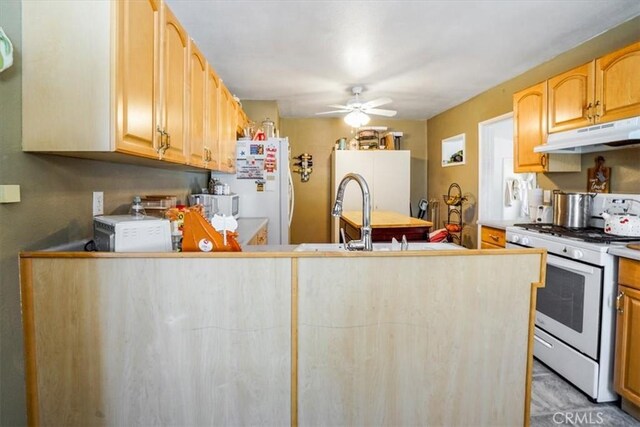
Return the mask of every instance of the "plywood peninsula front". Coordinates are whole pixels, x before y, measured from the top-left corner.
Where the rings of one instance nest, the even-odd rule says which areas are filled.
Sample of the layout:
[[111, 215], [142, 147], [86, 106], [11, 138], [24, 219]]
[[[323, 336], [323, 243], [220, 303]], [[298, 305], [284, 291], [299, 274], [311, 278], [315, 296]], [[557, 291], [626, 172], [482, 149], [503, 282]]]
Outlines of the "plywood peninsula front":
[[267, 425], [271, 426], [366, 425], [529, 425], [535, 291], [544, 281], [545, 251], [536, 249], [377, 252], [293, 252], [130, 254], [55, 252], [21, 253], [21, 294], [24, 330], [29, 425]]
[[[409, 241], [427, 241], [429, 231], [433, 224], [430, 222], [404, 215], [397, 212], [374, 210], [371, 215], [372, 238], [374, 242], [390, 242], [395, 237], [399, 242], [404, 234]], [[340, 218], [340, 227], [344, 228], [347, 240], [360, 239], [360, 229], [362, 226], [362, 211], [345, 211]]]

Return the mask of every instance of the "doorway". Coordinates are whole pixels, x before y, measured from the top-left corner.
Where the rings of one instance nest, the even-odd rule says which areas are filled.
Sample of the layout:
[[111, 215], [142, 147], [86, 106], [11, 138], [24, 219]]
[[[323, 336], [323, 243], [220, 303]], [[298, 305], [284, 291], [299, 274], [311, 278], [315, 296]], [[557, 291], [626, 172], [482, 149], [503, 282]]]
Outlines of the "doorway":
[[526, 198], [525, 191], [536, 187], [536, 174], [518, 174], [513, 171], [513, 112], [479, 123], [478, 127], [479, 143], [479, 184], [478, 207], [478, 222], [493, 221], [529, 222], [527, 211], [528, 206], [523, 206], [522, 200]]

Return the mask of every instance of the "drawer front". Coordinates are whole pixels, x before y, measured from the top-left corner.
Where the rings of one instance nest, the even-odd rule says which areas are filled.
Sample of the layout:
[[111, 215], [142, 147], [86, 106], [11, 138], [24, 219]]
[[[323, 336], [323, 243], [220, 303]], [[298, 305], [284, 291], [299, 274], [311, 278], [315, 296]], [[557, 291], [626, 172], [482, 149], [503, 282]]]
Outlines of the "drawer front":
[[620, 258], [619, 267], [618, 283], [640, 290], [640, 261], [633, 260], [625, 258]]
[[505, 246], [505, 230], [497, 229], [496, 228], [481, 226], [481, 238], [482, 242], [484, 242], [504, 248]]
[[483, 241], [481, 243], [481, 249], [504, 249], [504, 247], [503, 246], [499, 246], [494, 244]]

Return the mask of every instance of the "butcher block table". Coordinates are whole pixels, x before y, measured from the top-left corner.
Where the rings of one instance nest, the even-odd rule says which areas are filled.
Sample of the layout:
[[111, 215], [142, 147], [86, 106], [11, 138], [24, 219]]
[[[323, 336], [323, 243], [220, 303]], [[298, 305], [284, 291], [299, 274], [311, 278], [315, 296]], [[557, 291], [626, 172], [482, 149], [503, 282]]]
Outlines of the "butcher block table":
[[[395, 237], [399, 242], [405, 234], [407, 241], [427, 241], [429, 231], [433, 224], [430, 222], [391, 211], [373, 211], [371, 216], [372, 238], [373, 242], [389, 242]], [[362, 225], [362, 211], [344, 211], [340, 219], [340, 227], [344, 229], [347, 240], [360, 239], [360, 229]]]

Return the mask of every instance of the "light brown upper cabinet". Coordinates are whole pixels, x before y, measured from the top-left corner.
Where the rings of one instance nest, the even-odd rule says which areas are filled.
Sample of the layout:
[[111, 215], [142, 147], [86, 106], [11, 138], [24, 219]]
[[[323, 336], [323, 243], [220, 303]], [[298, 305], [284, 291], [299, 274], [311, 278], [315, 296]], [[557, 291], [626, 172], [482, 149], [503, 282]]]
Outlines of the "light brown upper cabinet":
[[169, 8], [163, 2], [162, 7], [163, 38], [162, 36], [163, 56], [161, 77], [162, 91], [160, 115], [160, 127], [164, 133], [164, 137], [158, 148], [161, 155], [164, 159], [178, 163], [186, 163], [188, 119], [187, 114], [188, 102], [189, 54], [189, 37]]
[[[218, 166], [221, 119], [230, 124], [229, 117], [222, 117], [219, 110], [221, 82], [195, 45], [190, 48], [189, 36], [170, 10], [161, 0], [123, 0], [108, 2], [24, 2], [23, 8], [23, 150], [161, 166], [170, 163], [213, 169]], [[238, 103], [235, 103], [233, 126], [237, 126]], [[232, 139], [230, 131], [228, 139], [235, 141], [235, 130]]]
[[158, 96], [158, 51], [157, 47], [160, 21], [160, 4], [158, 0], [117, 2], [117, 20], [119, 30], [117, 34], [117, 61], [118, 67], [116, 87], [117, 95], [117, 120], [115, 146], [117, 151], [153, 158], [158, 158], [156, 132], [156, 107]]
[[536, 85], [516, 93], [513, 97], [514, 119], [514, 172], [518, 173], [525, 172], [544, 172], [546, 168], [546, 155], [534, 152], [533, 147], [546, 143], [547, 97], [547, 86], [545, 81]]
[[554, 77], [548, 80], [549, 109], [548, 118], [549, 133], [553, 133], [626, 118], [640, 114], [640, 54], [640, 41]]
[[597, 122], [607, 122], [640, 115], [640, 41], [631, 45], [595, 60], [596, 88], [596, 99], [594, 105], [594, 115]]
[[221, 86], [221, 81], [210, 64], [207, 71], [207, 79], [206, 90], [207, 94], [206, 101], [207, 101], [206, 116], [207, 129], [205, 147], [206, 159], [205, 157], [207, 168], [214, 170], [219, 170], [221, 128], [220, 110]]
[[591, 62], [547, 80], [549, 96], [548, 103], [549, 107], [548, 118], [549, 133], [583, 127], [593, 124], [594, 85], [595, 63]]
[[208, 94], [207, 87], [208, 69], [208, 65], [206, 60], [200, 51], [192, 40], [190, 40], [189, 47], [189, 64], [190, 68], [189, 77], [189, 148], [188, 164], [205, 168], [209, 160], [208, 145], [206, 140], [208, 123], [206, 119], [207, 98]]
[[236, 135], [239, 106], [227, 88], [222, 83], [221, 87], [220, 108], [220, 127], [220, 145], [219, 149], [220, 155], [220, 161], [218, 168], [221, 172], [231, 173], [235, 173], [236, 145]]
[[533, 172], [556, 172], [581, 171], [580, 155], [572, 154], [559, 154], [537, 153], [533, 151], [533, 147], [547, 143], [547, 83], [546, 81], [516, 93], [513, 98], [514, 118], [514, 172], [518, 173]]
[[244, 135], [244, 128], [248, 125], [250, 121], [247, 115], [242, 108], [238, 108], [238, 114], [237, 133], [242, 135], [243, 133]]

